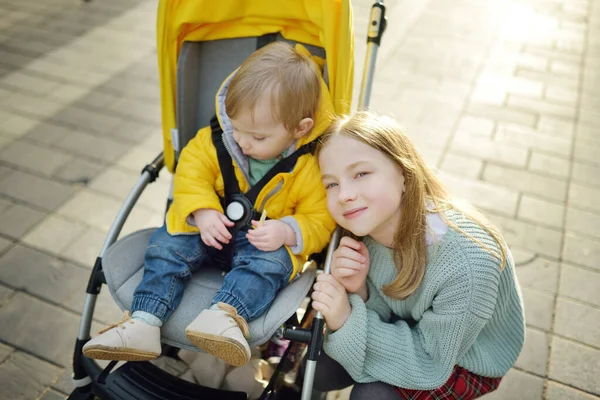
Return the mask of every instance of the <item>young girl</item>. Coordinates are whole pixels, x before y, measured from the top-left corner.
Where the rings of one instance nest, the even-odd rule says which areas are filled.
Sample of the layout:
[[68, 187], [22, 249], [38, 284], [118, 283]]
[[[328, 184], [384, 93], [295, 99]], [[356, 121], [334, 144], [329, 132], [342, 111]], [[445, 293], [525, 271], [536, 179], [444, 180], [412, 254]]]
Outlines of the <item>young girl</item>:
[[[365, 112], [360, 112], [336, 121], [324, 135], [318, 157], [330, 212], [339, 225], [363, 241], [344, 236], [334, 254], [331, 275], [321, 274], [314, 286], [313, 307], [324, 315], [329, 331], [323, 348], [331, 359], [321, 365], [342, 365], [352, 379], [345, 382], [346, 386], [356, 382], [350, 399], [474, 399], [497, 388], [502, 378], [515, 362], [523, 346], [525, 327], [522, 300], [511, 255], [498, 231], [477, 213], [459, 205], [449, 196], [438, 179], [426, 165], [407, 136], [393, 120]], [[323, 366], [316, 373], [330, 381], [340, 381], [340, 371], [323, 371]]]

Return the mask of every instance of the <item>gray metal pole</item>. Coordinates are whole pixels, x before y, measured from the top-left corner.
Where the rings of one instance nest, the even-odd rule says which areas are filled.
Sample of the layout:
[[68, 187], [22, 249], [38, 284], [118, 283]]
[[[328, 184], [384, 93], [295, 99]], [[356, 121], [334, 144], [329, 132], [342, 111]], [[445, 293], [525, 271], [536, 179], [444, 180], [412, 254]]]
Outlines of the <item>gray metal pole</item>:
[[372, 85], [374, 77], [377, 53], [386, 24], [385, 13], [385, 7], [382, 0], [378, 0], [372, 7], [369, 22], [367, 41], [367, 50], [366, 54], [358, 106], [358, 110], [365, 110], [369, 108]]

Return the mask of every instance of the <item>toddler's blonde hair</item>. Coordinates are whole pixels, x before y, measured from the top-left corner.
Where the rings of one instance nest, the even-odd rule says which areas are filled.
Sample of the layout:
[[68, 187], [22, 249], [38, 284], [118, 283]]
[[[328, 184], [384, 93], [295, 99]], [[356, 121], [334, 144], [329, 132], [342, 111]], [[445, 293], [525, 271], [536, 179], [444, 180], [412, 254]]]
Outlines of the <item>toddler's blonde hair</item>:
[[230, 118], [235, 118], [240, 113], [248, 110], [253, 114], [258, 99], [270, 89], [271, 95], [271, 108], [274, 121], [283, 123], [288, 131], [293, 132], [303, 118], [315, 118], [320, 99], [321, 91], [320, 73], [315, 63], [309, 56], [299, 52], [292, 46], [284, 42], [274, 42], [254, 52], [242, 65], [230, 82], [225, 101], [226, 112]]

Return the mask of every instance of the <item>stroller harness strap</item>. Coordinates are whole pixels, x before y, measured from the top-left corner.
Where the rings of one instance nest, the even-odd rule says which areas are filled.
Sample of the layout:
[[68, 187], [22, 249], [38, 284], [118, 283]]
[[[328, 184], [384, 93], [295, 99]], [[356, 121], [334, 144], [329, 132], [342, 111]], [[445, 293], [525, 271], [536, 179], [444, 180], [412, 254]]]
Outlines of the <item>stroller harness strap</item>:
[[[253, 186], [245, 194], [241, 192], [234, 170], [233, 160], [223, 141], [223, 131], [216, 116], [211, 119], [212, 141], [216, 149], [217, 157], [224, 182], [224, 199], [221, 199], [225, 214], [235, 225], [228, 229], [234, 238], [240, 229], [249, 226], [252, 219], [258, 219], [261, 214], [254, 208], [254, 204], [260, 192], [270, 180], [278, 174], [292, 169], [299, 157], [306, 154], [313, 154], [317, 145], [316, 141], [309, 142], [298, 148], [294, 153], [278, 162]], [[223, 246], [221, 253], [225, 256], [219, 260], [223, 268], [229, 268], [233, 254], [233, 240], [228, 244]]]
[[[265, 186], [270, 181], [278, 174], [292, 169], [299, 157], [306, 154], [313, 154], [316, 148], [317, 142], [313, 141], [306, 144], [297, 149], [293, 154], [281, 160], [276, 164], [253, 186], [244, 194], [242, 194], [237, 180], [235, 176], [232, 158], [223, 141], [223, 131], [215, 115], [211, 120], [212, 141], [215, 146], [218, 160], [224, 182], [225, 200], [224, 208], [226, 211], [234, 197], [240, 196], [245, 197], [251, 209], [258, 213], [254, 208], [254, 204], [260, 192]], [[234, 223], [241, 218], [236, 218], [237, 215], [232, 215]]]

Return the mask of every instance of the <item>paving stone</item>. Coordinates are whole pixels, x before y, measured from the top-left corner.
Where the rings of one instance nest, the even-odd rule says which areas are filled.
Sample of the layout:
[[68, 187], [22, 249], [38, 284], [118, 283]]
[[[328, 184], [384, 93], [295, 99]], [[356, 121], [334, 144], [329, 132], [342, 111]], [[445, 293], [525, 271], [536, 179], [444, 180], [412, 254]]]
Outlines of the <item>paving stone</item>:
[[113, 198], [99, 192], [89, 189], [85, 189], [74, 196], [60, 208], [56, 212], [71, 219], [79, 221], [85, 225], [97, 228], [101, 231], [107, 232], [110, 227], [122, 204]]
[[35, 399], [49, 385], [60, 375], [61, 368], [32, 356], [21, 352], [17, 352], [12, 354], [4, 364], [0, 365], [0, 379], [3, 383], [0, 387], [0, 398], [7, 399]]
[[80, 98], [90, 91], [86, 88], [79, 87], [66, 83], [62, 83], [52, 91], [52, 92], [48, 94], [48, 99], [52, 101], [58, 102], [64, 106], [69, 105], [73, 102], [80, 99]]
[[594, 144], [591, 142], [587, 142], [579, 141], [575, 143], [574, 152], [574, 161], [577, 162], [589, 163], [595, 166], [600, 166], [600, 160], [597, 156], [600, 151], [600, 144]]
[[121, 199], [125, 199], [140, 177], [139, 173], [135, 174], [126, 170], [111, 167], [101, 172], [94, 180], [90, 182], [89, 187], [98, 191]]
[[600, 189], [582, 185], [575, 183], [571, 183], [569, 187], [568, 200], [569, 205], [588, 210], [600, 213]]
[[480, 117], [476, 117], [468, 115], [465, 115], [460, 118], [460, 120], [456, 130], [458, 135], [459, 134], [463, 133], [469, 136], [478, 136], [488, 138], [492, 138], [496, 123], [493, 119], [489, 119]]
[[599, 398], [597, 397], [578, 390], [561, 384], [553, 381], [548, 381], [546, 393], [546, 400], [596, 400]]
[[5, 250], [9, 248], [13, 243], [13, 242], [7, 239], [0, 237], [0, 255], [5, 252]]
[[38, 118], [43, 119], [50, 117], [60, 110], [64, 108], [64, 104], [55, 100], [49, 100], [36, 94], [37, 95], [33, 95], [22, 93], [14, 93], [10, 98], [10, 100], [4, 103], [6, 108], [7, 108], [26, 115], [30, 114]]
[[584, 184], [593, 185], [600, 188], [600, 167], [596, 167], [591, 165], [574, 162], [573, 165], [572, 176], [572, 180], [580, 182]]
[[569, 230], [591, 236], [595, 238], [600, 238], [600, 229], [598, 228], [600, 225], [600, 213], [594, 213], [574, 208], [568, 207], [566, 214], [566, 221], [565, 228]]
[[537, 130], [544, 133], [553, 134], [556, 136], [572, 138], [574, 134], [574, 121], [547, 115], [541, 115], [538, 122], [537, 126]]
[[111, 162], [122, 156], [131, 146], [131, 144], [118, 143], [113, 140], [103, 137], [81, 132], [71, 132], [66, 135], [55, 143], [56, 146], [73, 152], [81, 156], [90, 157], [96, 160]]
[[600, 395], [600, 382], [597, 378], [600, 374], [600, 350], [596, 349], [554, 336], [551, 343], [551, 352], [548, 377], [554, 380], [596, 395]]
[[548, 64], [548, 58], [546, 57], [529, 54], [524, 52], [518, 55], [517, 65], [519, 69], [525, 69], [529, 70], [542, 72], [546, 71]]
[[75, 128], [79, 128], [84, 130], [102, 133], [111, 131], [117, 127], [121, 123], [122, 119], [116, 116], [112, 116], [98, 110], [92, 111], [74, 106], [71, 107], [55, 115], [53, 119], [69, 125]]
[[568, 119], [575, 118], [577, 111], [575, 107], [564, 104], [557, 104], [537, 99], [524, 97], [520, 96], [510, 95], [507, 102], [507, 106], [511, 108], [522, 110], [532, 113], [548, 114]]
[[600, 260], [600, 241], [595, 239], [578, 235], [572, 232], [567, 232], [565, 235], [565, 239], [563, 255], [564, 261], [582, 265], [600, 271], [600, 263], [597, 261]]
[[72, 160], [72, 156], [60, 151], [52, 150], [17, 140], [3, 148], [0, 152], [0, 160], [13, 164], [25, 169], [31, 170], [46, 175], [51, 175], [55, 170], [68, 163]]
[[[72, 363], [72, 355], [79, 325], [79, 318], [74, 314], [63, 309], [51, 305], [23, 293], [17, 293], [9, 303], [0, 308], [0, 318], [3, 322], [0, 326], [0, 340], [8, 344], [25, 350], [30, 353], [64, 367]], [[49, 336], [48, 332], [65, 333], [60, 335], [54, 334]], [[52, 381], [43, 386], [48, 386]], [[27, 336], [22, 334], [28, 332]]]
[[119, 237], [120, 238], [124, 237], [124, 236], [136, 231], [147, 228], [154, 228], [162, 226], [164, 223], [164, 211], [158, 211], [150, 210], [143, 206], [139, 205], [133, 209], [129, 217], [124, 225]]
[[[97, 298], [93, 316], [94, 320], [99, 322], [103, 325], [107, 325], [121, 320], [123, 316], [123, 312], [112, 298], [107, 287], [103, 286], [100, 293]], [[80, 291], [76, 292], [61, 304], [67, 308], [77, 313], [82, 313], [85, 297], [85, 286], [82, 286]]]
[[534, 127], [537, 121], [537, 117], [535, 113], [524, 112], [519, 110], [501, 107], [497, 106], [474, 103], [468, 106], [467, 110], [468, 114], [481, 117], [492, 119], [499, 121]]
[[39, 94], [45, 94], [53, 90], [54, 87], [57, 86], [57, 82], [40, 78], [26, 73], [19, 72], [15, 72], [3, 78], [3, 83], [11, 86], [19, 90], [23, 90], [27, 92], [33, 92]]
[[537, 197], [524, 194], [521, 198], [517, 215], [519, 219], [527, 220], [554, 228], [562, 228], [564, 223], [565, 206], [561, 203], [548, 201]]
[[579, 83], [578, 79], [574, 79], [571, 77], [563, 76], [559, 76], [555, 74], [548, 72], [541, 72], [521, 70], [522, 71], [517, 71], [516, 76], [540, 82], [549, 85], [574, 89], [578, 88]]
[[597, 290], [600, 288], [600, 271], [596, 272], [594, 271], [565, 264], [562, 264], [561, 268], [559, 294], [565, 296], [591, 304], [600, 307], [600, 291]]
[[162, 177], [146, 187], [146, 188], [137, 202], [151, 210], [159, 212], [160, 214], [164, 214], [166, 209], [166, 204], [171, 188], [170, 184], [168, 180], [169, 176], [164, 174]]
[[527, 327], [534, 327], [546, 331], [551, 331], [552, 325], [552, 317], [554, 306], [554, 295], [527, 288], [522, 288], [522, 291]]
[[561, 87], [547, 86], [545, 90], [545, 100], [552, 103], [556, 103], [563, 104], [569, 106], [576, 106], [579, 97], [579, 93], [574, 89]]
[[61, 303], [74, 293], [81, 290], [86, 285], [89, 271], [38, 251], [27, 248], [17, 244], [14, 248], [0, 258], [0, 281], [4, 282], [14, 288], [22, 290], [55, 303]]
[[0, 284], [0, 307], [9, 301], [12, 296], [14, 295], [15, 291], [7, 287]]
[[546, 372], [546, 367], [549, 350], [549, 342], [547, 333], [531, 328], [527, 328], [526, 333], [524, 347], [515, 364], [516, 367], [539, 376], [544, 376]]
[[138, 100], [133, 100], [122, 98], [110, 105], [109, 109], [124, 116], [133, 118], [150, 123], [161, 123], [161, 117], [160, 102], [148, 103]]
[[500, 230], [505, 239], [510, 246], [517, 245], [522, 248], [546, 256], [557, 258], [560, 256], [563, 233], [557, 230], [539, 226], [539, 225], [507, 218], [494, 213], [487, 212], [486, 215]]
[[47, 179], [43, 179], [36, 176], [19, 171], [15, 171], [0, 182], [0, 192], [8, 196], [31, 204], [47, 210], [54, 210], [72, 196], [77, 188]]
[[106, 238], [106, 233], [96, 230], [92, 228], [88, 228], [82, 233], [69, 245], [61, 252], [61, 255], [74, 261], [85, 267], [90, 269], [94, 266], [95, 261], [98, 256]]
[[544, 154], [534, 150], [532, 150], [528, 168], [532, 171], [544, 174], [552, 175], [564, 179], [569, 176], [570, 166], [570, 161], [564, 158], [558, 157], [555, 155]]
[[[577, 138], [597, 143], [600, 142], [600, 128], [596, 127], [581, 125], [577, 125]], [[599, 97], [596, 104], [593, 105], [593, 107], [600, 107], [600, 97]]]
[[28, 231], [46, 216], [48, 214], [20, 204], [15, 204], [0, 213], [0, 234], [6, 235], [16, 239], [19, 239], [22, 235]]
[[569, 138], [555, 136], [551, 133], [540, 132], [529, 127], [525, 127], [517, 125], [507, 124], [499, 124], [494, 140], [500, 143], [510, 144], [529, 149], [553, 153], [560, 155], [564, 157], [569, 157], [571, 152], [571, 142]]
[[72, 369], [72, 365], [68, 365], [63, 371], [61, 375], [57, 381], [52, 384], [52, 388], [58, 392], [67, 393], [71, 393], [74, 388], [72, 381], [72, 375], [73, 371]]
[[512, 249], [513, 257], [515, 258], [516, 272], [521, 286], [554, 294], [557, 293], [558, 287], [560, 269], [558, 263], [546, 259], [538, 255], [534, 255], [534, 260], [523, 265], [519, 264], [516, 258], [514, 249]]
[[477, 180], [465, 179], [465, 178], [447, 173], [443, 173], [439, 176], [445, 184], [455, 193], [459, 194], [477, 207], [498, 212], [507, 215], [511, 216], [516, 213], [518, 196], [517, 192], [505, 188], [500, 186]]
[[518, 167], [525, 167], [527, 162], [528, 150], [518, 146], [502, 143], [481, 137], [469, 136], [455, 136], [451, 145], [451, 149], [457, 153], [463, 153], [470, 156], [492, 161], [502, 164], [506, 164]]
[[573, 339], [577, 341], [597, 348], [600, 347], [600, 309], [588, 305], [577, 303], [559, 296], [557, 300], [555, 312], [554, 333]]
[[56, 214], [49, 216], [32, 230], [23, 237], [22, 241], [34, 247], [54, 253], [59, 254], [84, 232], [87, 228], [76, 222], [68, 220]]
[[122, 122], [114, 131], [110, 132], [110, 134], [120, 139], [131, 142], [137, 143], [142, 140], [148, 137], [155, 128], [149, 125], [127, 120]]
[[79, 184], [86, 185], [93, 179], [94, 179], [103, 168], [103, 163], [78, 157], [74, 157], [73, 160], [61, 168], [59, 168], [54, 172], [53, 176], [73, 184]]
[[72, 129], [66, 127], [50, 121], [44, 121], [29, 131], [24, 137], [25, 138], [32, 141], [48, 145], [51, 145], [74, 132]]
[[[14, 352], [14, 349], [13, 348], [8, 346], [1, 343], [0, 344], [0, 365], [2, 365], [7, 358]], [[1, 305], [1, 301], [0, 303]]]
[[[131, 149], [125, 154], [116, 161], [116, 165], [117, 165], [140, 174], [144, 166], [152, 162], [153, 160], [159, 153], [151, 149], [139, 146]], [[161, 170], [161, 175], [167, 175], [166, 169]]]
[[485, 181], [523, 192], [538, 195], [552, 200], [565, 201], [567, 190], [567, 183], [563, 180], [541, 175], [527, 171], [517, 169], [488, 163], [484, 168], [483, 177]]
[[541, 378], [512, 368], [505, 376], [497, 390], [484, 396], [486, 400], [513, 400], [517, 399], [522, 400], [538, 400], [542, 399], [544, 384], [544, 380]]
[[63, 400], [66, 398], [65, 394], [60, 393], [53, 390], [48, 390], [41, 398], [40, 400]]
[[12, 113], [11, 114], [0, 111], [0, 120], [3, 122], [0, 125], [0, 130], [3, 134], [13, 138], [17, 138], [23, 135], [41, 122], [34, 117], [25, 117], [25, 116]]
[[474, 179], [478, 178], [483, 166], [483, 161], [472, 156], [468, 156], [452, 153], [454, 152], [448, 152], [444, 157], [441, 167], [442, 170], [468, 178]]

